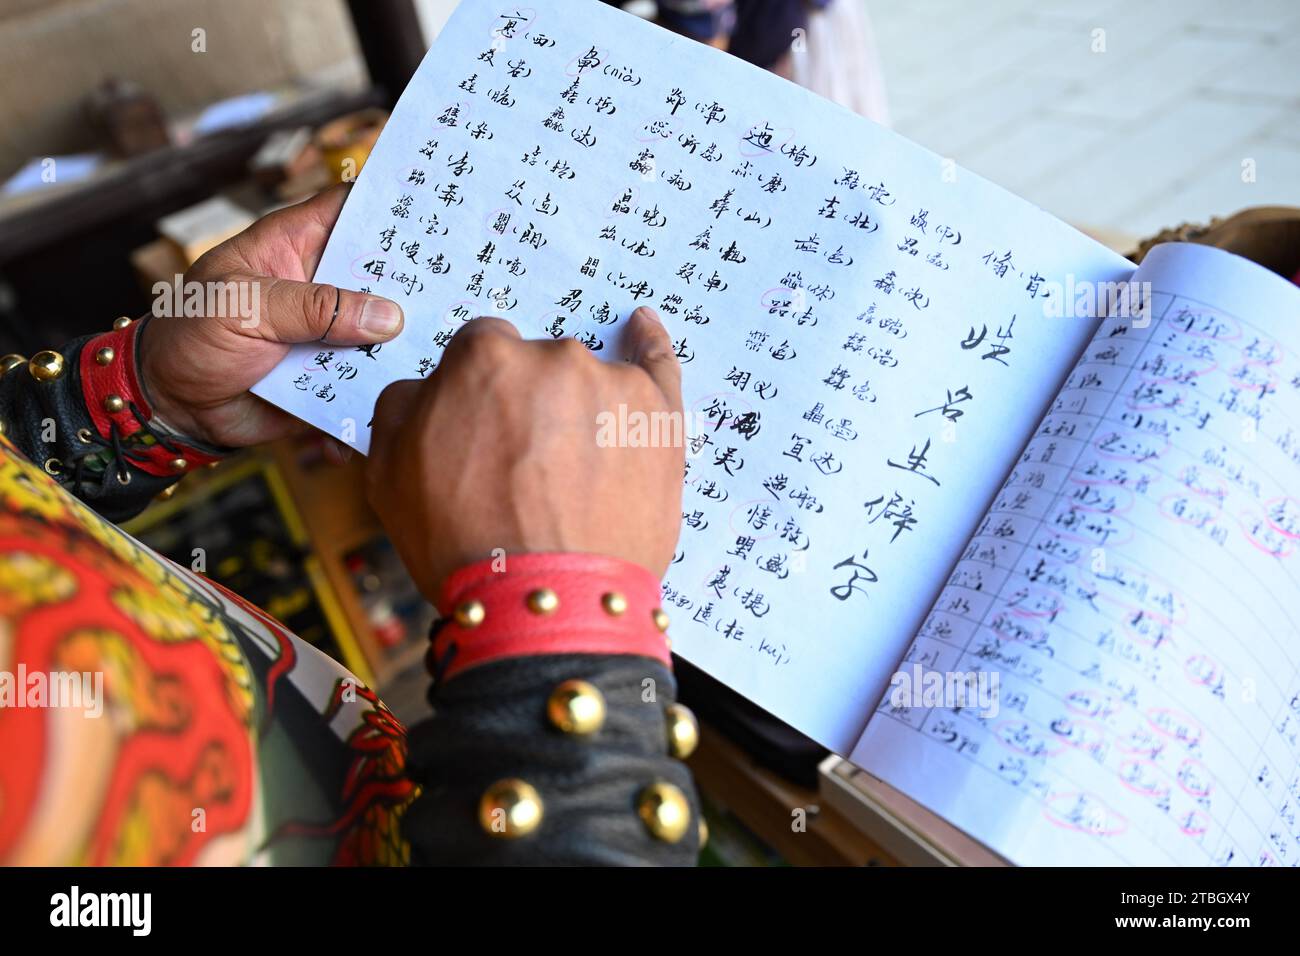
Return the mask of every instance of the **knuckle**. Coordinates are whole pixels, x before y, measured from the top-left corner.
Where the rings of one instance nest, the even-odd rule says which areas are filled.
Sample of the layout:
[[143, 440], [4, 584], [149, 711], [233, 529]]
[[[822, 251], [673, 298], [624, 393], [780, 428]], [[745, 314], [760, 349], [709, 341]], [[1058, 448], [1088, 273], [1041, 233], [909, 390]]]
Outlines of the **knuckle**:
[[653, 344], [644, 349], [642, 356], [643, 361], [657, 365], [661, 364], [667, 367], [676, 367], [678, 363], [676, 354], [667, 342]]
[[333, 315], [335, 304], [338, 298], [335, 290], [332, 286], [324, 285], [313, 285], [308, 293], [306, 305], [309, 317], [320, 323], [328, 323]]
[[575, 338], [565, 338], [555, 342], [555, 350], [561, 361], [572, 364], [586, 361], [592, 358], [590, 350]]
[[482, 330], [466, 336], [462, 336], [462, 350], [468, 360], [477, 363], [492, 364], [506, 361], [513, 351], [513, 347], [516, 343], [510, 338], [494, 330], [490, 325], [485, 325]]

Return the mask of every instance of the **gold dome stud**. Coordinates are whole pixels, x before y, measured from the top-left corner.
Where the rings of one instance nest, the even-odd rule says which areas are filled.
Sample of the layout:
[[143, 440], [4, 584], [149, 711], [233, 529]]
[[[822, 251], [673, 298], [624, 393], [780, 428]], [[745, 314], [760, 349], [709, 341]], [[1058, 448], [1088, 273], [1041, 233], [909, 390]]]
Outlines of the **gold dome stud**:
[[686, 706], [674, 702], [665, 709], [666, 729], [669, 753], [674, 758], [684, 760], [694, 752], [699, 742], [699, 730], [698, 723], [693, 713]]
[[540, 588], [529, 593], [526, 600], [527, 606], [532, 613], [540, 615], [549, 615], [559, 608], [559, 598], [555, 591], [549, 588]]
[[621, 616], [626, 612], [628, 605], [626, 598], [621, 592], [608, 592], [602, 595], [601, 601], [604, 611], [611, 616]]
[[128, 327], [132, 323], [132, 319], [128, 316], [121, 316], [114, 320], [112, 327], [114, 331], [120, 331]]
[[51, 350], [44, 350], [35, 354], [28, 363], [29, 371], [33, 378], [40, 382], [51, 382], [58, 379], [62, 375], [65, 368], [65, 361], [63, 355]]
[[481, 601], [475, 600], [468, 600], [462, 602], [455, 607], [453, 617], [457, 624], [464, 628], [473, 628], [482, 624], [485, 618], [485, 607]]
[[700, 850], [704, 849], [707, 845], [709, 837], [709, 829], [705, 819], [701, 816], [698, 826], [698, 843]]
[[605, 700], [597, 687], [587, 681], [574, 679], [559, 684], [548, 697], [546, 711], [549, 722], [563, 733], [584, 736], [594, 734], [602, 727], [606, 714]]
[[661, 632], [666, 632], [670, 624], [669, 616], [660, 608], [655, 608], [652, 612], [652, 617], [655, 627]]
[[115, 394], [111, 394], [106, 397], [103, 404], [105, 409], [111, 413], [116, 413], [120, 412], [125, 408], [126, 404], [122, 397]]
[[154, 496], [154, 500], [161, 502], [168, 500], [175, 495], [179, 484], [174, 484], [169, 486]]
[[95, 360], [98, 365], [103, 366], [108, 366], [115, 360], [115, 350], [111, 347], [104, 347], [97, 350], [95, 354]]
[[11, 353], [0, 358], [0, 377], [6, 374], [13, 369], [19, 366], [27, 363], [27, 359], [23, 356], [15, 353]]
[[526, 781], [516, 778], [507, 778], [492, 784], [480, 798], [478, 809], [479, 823], [483, 830], [492, 836], [503, 839], [517, 839], [528, 835], [536, 830], [542, 821], [544, 810], [541, 798], [536, 789]]
[[183, 458], [176, 458], [169, 461], [168, 464], [169, 469], [174, 473], [178, 474], [186, 471], [188, 467], [188, 462]]
[[656, 838], [668, 843], [678, 843], [690, 829], [691, 813], [689, 802], [681, 790], [673, 784], [660, 781], [645, 787], [637, 797], [637, 812], [649, 832]]
[[0, 437], [6, 434], [7, 427], [6, 423], [2, 420], [0, 420]]

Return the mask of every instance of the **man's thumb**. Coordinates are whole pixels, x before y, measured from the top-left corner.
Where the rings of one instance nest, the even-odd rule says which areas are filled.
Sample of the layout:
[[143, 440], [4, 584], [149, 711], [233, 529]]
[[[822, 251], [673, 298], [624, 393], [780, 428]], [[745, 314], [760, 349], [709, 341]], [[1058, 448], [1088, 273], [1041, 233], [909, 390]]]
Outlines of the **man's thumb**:
[[334, 286], [282, 279], [262, 279], [260, 301], [254, 322], [242, 321], [241, 325], [255, 335], [268, 340], [286, 343], [321, 341], [334, 345], [360, 345], [388, 341], [399, 333], [405, 320], [399, 304], [385, 298], [338, 288]]

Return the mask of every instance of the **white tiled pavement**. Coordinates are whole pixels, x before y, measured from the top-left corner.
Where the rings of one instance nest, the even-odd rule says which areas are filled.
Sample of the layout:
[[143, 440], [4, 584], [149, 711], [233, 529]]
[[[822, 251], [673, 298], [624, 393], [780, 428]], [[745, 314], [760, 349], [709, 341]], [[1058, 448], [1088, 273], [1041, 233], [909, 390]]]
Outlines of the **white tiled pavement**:
[[[895, 127], [903, 134], [1079, 226], [1136, 238], [1185, 220], [1199, 221], [1252, 205], [1300, 204], [1300, 0], [839, 0], [866, 4], [876, 36]], [[1097, 29], [1104, 31], [1105, 52], [1093, 52]]]

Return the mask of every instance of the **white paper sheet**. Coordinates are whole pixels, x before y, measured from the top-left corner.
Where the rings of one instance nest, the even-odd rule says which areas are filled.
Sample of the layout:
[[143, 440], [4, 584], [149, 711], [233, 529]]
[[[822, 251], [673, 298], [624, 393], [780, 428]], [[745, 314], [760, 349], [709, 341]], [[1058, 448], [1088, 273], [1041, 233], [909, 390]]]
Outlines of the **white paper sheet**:
[[1300, 864], [1300, 448], [1300, 289], [1255, 264], [1209, 247], [1170, 243], [1153, 249], [1134, 278], [1153, 288], [1154, 322], [1145, 330], [1106, 320], [1017, 465], [905, 659], [934, 672], [999, 674], [1001, 699], [996, 716], [955, 708], [894, 707], [888, 694], [853, 753], [854, 762], [887, 780], [1018, 864]]
[[641, 303], [659, 309], [683, 358], [686, 407], [694, 414], [680, 553], [664, 587], [674, 649], [826, 745], [845, 752], [859, 736], [879, 692], [1009, 465], [1095, 326], [1092, 318], [1046, 318], [1074, 282], [1117, 281], [1132, 271], [1124, 260], [1033, 207], [914, 144], [766, 72], [592, 0], [535, 0], [526, 7], [466, 0], [455, 13], [397, 105], [341, 216], [316, 280], [383, 294], [403, 303], [408, 323], [399, 340], [368, 352], [319, 346], [298, 348], [255, 391], [364, 452], [373, 404], [386, 383], [430, 374], [451, 334], [477, 314], [502, 314], [530, 337], [577, 336], [603, 358], [617, 358], [619, 324]]

